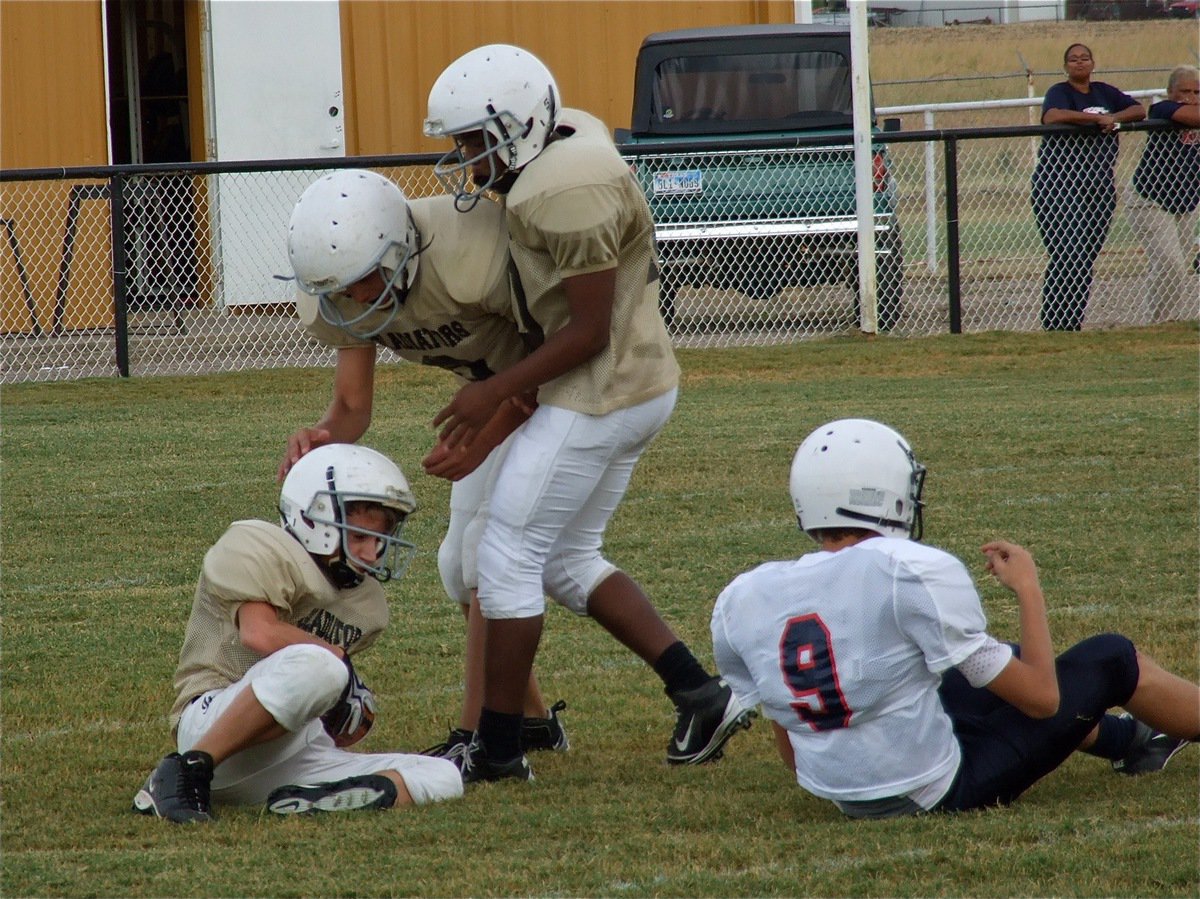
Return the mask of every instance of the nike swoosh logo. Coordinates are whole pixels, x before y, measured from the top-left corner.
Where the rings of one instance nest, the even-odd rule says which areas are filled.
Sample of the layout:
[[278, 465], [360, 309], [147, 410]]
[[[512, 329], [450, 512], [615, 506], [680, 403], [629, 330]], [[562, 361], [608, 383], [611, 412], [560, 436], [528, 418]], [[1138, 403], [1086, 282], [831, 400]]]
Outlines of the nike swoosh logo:
[[677, 738], [675, 741], [675, 746], [678, 751], [685, 751], [690, 743], [695, 722], [695, 716], [690, 721], [687, 729], [682, 740]]

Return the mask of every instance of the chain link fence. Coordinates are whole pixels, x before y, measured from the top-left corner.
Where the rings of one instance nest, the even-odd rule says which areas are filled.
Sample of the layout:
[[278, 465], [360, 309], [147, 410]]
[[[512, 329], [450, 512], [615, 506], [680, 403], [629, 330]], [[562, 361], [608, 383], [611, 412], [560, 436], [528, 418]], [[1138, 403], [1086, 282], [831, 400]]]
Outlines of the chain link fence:
[[[206, 164], [162, 171], [166, 166], [116, 167], [97, 171], [97, 178], [39, 172], [0, 172], [0, 218], [6, 235], [0, 255], [0, 351], [0, 383], [130, 375], [179, 374], [332, 364], [335, 354], [305, 334], [297, 321], [285, 243], [287, 225], [295, 199], [325, 169], [312, 161], [236, 167]], [[394, 179], [411, 198], [441, 192], [429, 157], [352, 160]]]
[[[344, 164], [372, 168], [395, 180], [410, 197], [434, 195], [441, 189], [432, 175], [432, 155], [248, 164], [0, 172], [0, 221], [5, 231], [0, 257], [0, 383], [133, 375], [199, 373], [288, 366], [331, 366], [334, 355], [304, 334], [294, 314], [294, 284], [276, 277], [290, 274], [285, 247], [286, 226], [295, 199], [319, 173]], [[1030, 206], [1030, 182], [1039, 136], [1053, 130], [1037, 127], [885, 134], [886, 154], [875, 164], [877, 261], [880, 328], [901, 336], [992, 330], [1028, 331], [1041, 329], [1042, 283], [1048, 257]], [[854, 224], [809, 194], [805, 208], [762, 208], [734, 205], [718, 239], [681, 256], [668, 231], [679, 223], [659, 215], [666, 318], [678, 347], [761, 345], [857, 331], [861, 326]], [[1188, 270], [1151, 273], [1142, 241], [1128, 217], [1126, 192], [1150, 132], [1163, 126], [1151, 123], [1122, 130], [1116, 170], [1118, 206], [1095, 266], [1082, 327], [1140, 326], [1159, 318], [1197, 318], [1195, 218], [1181, 239]], [[790, 150], [727, 152], [722, 164], [769, 180], [789, 177]], [[681, 185], [679, 156], [630, 156], [631, 165], [648, 187]], [[844, 173], [846, 148], [808, 147], [804, 170]], [[1176, 291], [1180, 301], [1165, 311], [1153, 302], [1164, 291]]]

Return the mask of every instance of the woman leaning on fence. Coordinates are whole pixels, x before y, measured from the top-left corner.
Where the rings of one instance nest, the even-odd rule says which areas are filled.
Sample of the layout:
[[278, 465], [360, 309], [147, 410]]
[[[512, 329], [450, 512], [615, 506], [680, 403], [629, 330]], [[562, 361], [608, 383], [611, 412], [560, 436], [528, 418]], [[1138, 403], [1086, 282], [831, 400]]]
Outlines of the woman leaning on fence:
[[1041, 123], [1099, 127], [1099, 134], [1089, 128], [1078, 134], [1046, 134], [1042, 140], [1031, 184], [1031, 201], [1038, 228], [1049, 257], [1042, 290], [1041, 323], [1045, 330], [1080, 330], [1088, 302], [1094, 263], [1106, 239], [1116, 204], [1114, 169], [1118, 151], [1118, 131], [1121, 124], [1145, 119], [1145, 110], [1136, 100], [1109, 84], [1090, 80], [1095, 61], [1089, 48], [1079, 43], [1070, 45], [1063, 55], [1067, 80], [1054, 85], [1045, 93]]
[[1200, 191], [1200, 79], [1197, 67], [1185, 65], [1176, 68], [1169, 76], [1166, 99], [1151, 106], [1149, 118], [1168, 120], [1176, 126], [1172, 129], [1151, 132], [1131, 183], [1125, 190], [1124, 200], [1127, 217], [1142, 243], [1148, 264], [1149, 286], [1147, 299], [1150, 320], [1154, 322], [1189, 319], [1197, 317], [1197, 284], [1192, 269], [1196, 251], [1196, 236]]

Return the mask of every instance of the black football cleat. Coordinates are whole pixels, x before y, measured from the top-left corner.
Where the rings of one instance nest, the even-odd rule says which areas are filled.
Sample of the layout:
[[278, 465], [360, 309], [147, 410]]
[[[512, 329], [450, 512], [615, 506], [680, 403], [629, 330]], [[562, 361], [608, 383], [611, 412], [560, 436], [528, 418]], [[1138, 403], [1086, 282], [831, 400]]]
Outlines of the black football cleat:
[[[1111, 761], [1113, 770], [1119, 773], [1132, 776], [1160, 771], [1165, 767], [1172, 757], [1188, 744], [1188, 740], [1166, 735], [1135, 719], [1136, 729], [1134, 737], [1123, 758]], [[1127, 713], [1123, 713], [1122, 717], [1132, 717]]]
[[723, 753], [723, 747], [737, 730], [749, 728], [757, 712], [742, 708], [724, 679], [715, 676], [698, 688], [669, 694], [677, 710], [677, 723], [667, 750], [667, 762], [673, 765], [695, 765], [719, 759]]
[[375, 774], [349, 777], [338, 781], [308, 785], [288, 785], [277, 788], [268, 795], [267, 810], [275, 814], [283, 815], [370, 809], [387, 809], [394, 805], [398, 794], [395, 782], [382, 775]]
[[212, 757], [207, 753], [200, 751], [190, 751], [182, 754], [172, 753], [163, 758], [133, 799], [133, 810], [141, 814], [151, 815], [177, 823], [206, 823], [214, 820], [210, 802], [210, 790], [214, 767]]
[[570, 745], [568, 736], [558, 715], [567, 708], [566, 702], [561, 700], [550, 707], [548, 718], [523, 717], [521, 726], [521, 744], [524, 751], [555, 751], [564, 752], [568, 750]]

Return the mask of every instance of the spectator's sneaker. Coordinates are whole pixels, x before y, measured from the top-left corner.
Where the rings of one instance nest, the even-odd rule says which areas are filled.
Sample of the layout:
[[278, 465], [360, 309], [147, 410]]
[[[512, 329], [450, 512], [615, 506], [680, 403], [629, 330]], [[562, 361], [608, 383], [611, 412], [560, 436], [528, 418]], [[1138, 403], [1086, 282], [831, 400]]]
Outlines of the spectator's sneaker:
[[420, 755], [443, 758], [452, 762], [461, 772], [466, 754], [473, 737], [473, 732], [460, 728], [453, 728], [445, 741], [421, 751]]
[[200, 751], [190, 751], [183, 754], [172, 753], [163, 758], [133, 799], [133, 810], [141, 814], [152, 815], [177, 823], [202, 823], [214, 820], [210, 803], [210, 790], [214, 767], [212, 757], [207, 753]]
[[[1154, 730], [1149, 726], [1137, 720], [1135, 735], [1124, 757], [1111, 762], [1113, 769], [1121, 774], [1134, 775], [1154, 772], [1162, 770], [1173, 756], [1188, 744], [1188, 740], [1169, 736]], [[1121, 717], [1132, 717], [1127, 713], [1123, 713]]]
[[464, 785], [473, 783], [506, 779], [516, 779], [526, 781], [535, 779], [532, 770], [524, 754], [505, 760], [493, 760], [487, 757], [484, 746], [475, 738], [468, 749], [461, 770]]
[[547, 750], [564, 752], [569, 749], [569, 740], [558, 714], [567, 708], [566, 702], [561, 700], [550, 707], [548, 718], [523, 718], [521, 728], [521, 744], [525, 752]]
[[758, 714], [753, 710], [743, 709], [735, 698], [731, 689], [722, 678], [715, 676], [698, 688], [669, 694], [677, 710], [677, 724], [667, 750], [667, 762], [674, 765], [687, 764], [692, 765], [718, 759], [722, 756], [724, 745], [739, 728], [749, 728], [753, 717]]
[[397, 798], [397, 788], [393, 781], [382, 775], [375, 774], [349, 777], [339, 781], [306, 785], [286, 785], [273, 790], [267, 798], [267, 811], [281, 815], [371, 809], [386, 809], [393, 806]]

